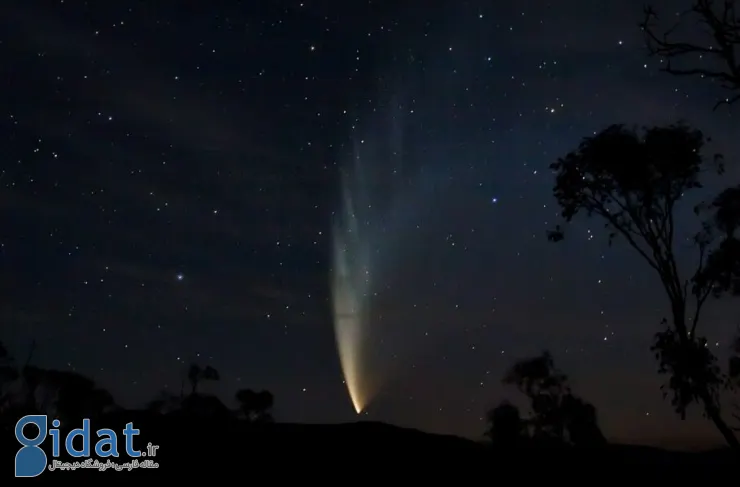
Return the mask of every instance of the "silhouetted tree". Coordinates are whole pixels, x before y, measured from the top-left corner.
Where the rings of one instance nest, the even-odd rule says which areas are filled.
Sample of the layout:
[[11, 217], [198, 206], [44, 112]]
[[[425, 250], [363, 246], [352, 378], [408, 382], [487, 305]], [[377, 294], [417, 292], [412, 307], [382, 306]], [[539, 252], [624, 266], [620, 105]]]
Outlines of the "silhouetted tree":
[[571, 393], [567, 393], [561, 399], [560, 407], [561, 413], [570, 442], [576, 446], [596, 446], [606, 444], [606, 440], [598, 425], [596, 409], [593, 405], [576, 396]]
[[516, 362], [504, 378], [504, 383], [514, 386], [529, 399], [531, 414], [529, 418], [521, 419], [518, 409], [505, 402], [487, 414], [490, 425], [488, 436], [497, 438], [499, 445], [505, 440], [514, 441], [526, 436], [539, 443], [566, 444], [577, 446], [593, 446], [606, 443], [598, 425], [595, 408], [571, 392], [566, 375], [556, 369], [553, 358], [549, 352], [543, 352], [541, 355]]
[[[32, 351], [26, 364], [19, 369], [4, 347], [0, 343], [0, 413], [11, 422], [15, 422], [20, 417], [27, 414], [39, 413], [52, 415], [65, 421], [96, 417], [116, 407], [112, 396], [108, 391], [97, 386], [93, 380], [75, 372], [40, 368], [29, 364]], [[35, 349], [35, 343], [30, 350]]]
[[[737, 391], [740, 387], [740, 331], [733, 341], [731, 349], [731, 355], [729, 361], [729, 378], [731, 387]], [[735, 431], [740, 431], [740, 399], [733, 404], [733, 411], [732, 415], [736, 422]]]
[[191, 394], [197, 394], [197, 388], [200, 382], [205, 380], [212, 381], [216, 381], [220, 380], [220, 376], [217, 370], [210, 366], [203, 368], [193, 362], [188, 369], [188, 379], [191, 385]]
[[76, 372], [48, 370], [42, 385], [53, 398], [53, 406], [57, 416], [66, 420], [76, 420], [84, 418], [95, 418], [115, 407], [115, 403], [112, 396], [107, 390], [97, 387], [93, 380]]
[[[657, 12], [651, 6], [645, 7], [645, 16], [640, 25], [645, 35], [649, 52], [665, 61], [662, 70], [668, 73], [679, 76], [699, 76], [719, 83], [721, 87], [730, 92], [729, 96], [718, 101], [714, 109], [723, 104], [733, 104], [740, 99], [740, 59], [736, 50], [740, 44], [740, 18], [736, 9], [735, 0], [695, 0], [690, 8], [676, 17], [676, 22], [670, 25], [660, 26]], [[676, 66], [674, 61], [689, 61], [680, 67]], [[688, 27], [686, 31], [681, 30]]]
[[[159, 395], [147, 404], [146, 409], [151, 412], [162, 414], [169, 414], [193, 416], [204, 418], [219, 418], [234, 417], [234, 412], [228, 409], [219, 398], [211, 394], [203, 394], [198, 392], [198, 384], [204, 380], [219, 380], [219, 374], [217, 370], [210, 366], [203, 368], [196, 364], [191, 364], [188, 369], [187, 378], [191, 386], [191, 393], [186, 396], [182, 392], [179, 396], [166, 391], [161, 391]], [[256, 392], [248, 389], [237, 391], [236, 398], [239, 403], [238, 413], [243, 415], [249, 422], [272, 422], [270, 411], [273, 406], [274, 398], [269, 391]]]
[[18, 372], [13, 360], [2, 342], [0, 342], [0, 415], [10, 406], [12, 395], [12, 386], [18, 379]]
[[486, 434], [496, 446], [506, 446], [519, 445], [526, 437], [526, 426], [517, 407], [505, 401], [487, 413], [489, 428]]
[[265, 390], [258, 392], [248, 389], [238, 390], [235, 396], [238, 401], [240, 410], [248, 421], [253, 422], [273, 422], [271, 412], [274, 402], [274, 398], [271, 392]]
[[43, 374], [42, 370], [28, 365], [36, 342], [33, 343], [26, 366], [20, 367], [4, 346], [0, 344], [0, 410], [3, 426], [11, 427], [19, 417], [28, 414], [37, 414], [41, 412], [37, 397]]
[[93, 380], [78, 373], [69, 371], [48, 370], [32, 366], [25, 366], [21, 373], [22, 383], [16, 404], [16, 410], [23, 409], [25, 413], [36, 412], [54, 415], [64, 420], [75, 420], [83, 418], [94, 418], [116, 407], [113, 397], [108, 391], [97, 386]]
[[[652, 348], [659, 362], [659, 371], [670, 376], [665, 392], [672, 391], [672, 404], [683, 417], [689, 404], [697, 400], [729, 444], [739, 448], [738, 440], [720, 414], [718, 395], [724, 380], [716, 358], [708, 347], [705, 338], [695, 335], [704, 304], [710, 296], [740, 290], [737, 277], [740, 269], [740, 246], [733, 233], [740, 222], [740, 189], [726, 190], [710, 204], [696, 207], [697, 215], [708, 212], [714, 217], [703, 222], [703, 229], [692, 239], [698, 255], [698, 267], [690, 279], [682, 278], [675, 252], [675, 208], [687, 192], [701, 187], [700, 174], [709, 170], [722, 171], [721, 156], [716, 156], [708, 163], [702, 153], [706, 140], [701, 132], [680, 124], [648, 129], [641, 135], [620, 125], [613, 125], [594, 136], [586, 138], [577, 149], [550, 166], [556, 173], [554, 195], [562, 210], [562, 216], [568, 223], [579, 213], [601, 219], [609, 230], [609, 245], [616, 236], [623, 237], [658, 276], [670, 302], [671, 320], [664, 319], [665, 330], [656, 334]], [[548, 234], [551, 241], [562, 240], [564, 233], [559, 226]]]

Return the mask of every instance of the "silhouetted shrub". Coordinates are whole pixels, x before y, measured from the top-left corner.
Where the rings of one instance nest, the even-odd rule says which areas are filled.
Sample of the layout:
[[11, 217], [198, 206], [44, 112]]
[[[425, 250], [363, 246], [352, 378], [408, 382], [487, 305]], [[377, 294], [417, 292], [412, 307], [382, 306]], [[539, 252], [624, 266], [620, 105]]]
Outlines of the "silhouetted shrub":
[[488, 412], [489, 429], [486, 434], [499, 446], [516, 446], [526, 444], [584, 446], [589, 447], [603, 445], [606, 441], [598, 426], [596, 411], [595, 407], [572, 393], [568, 384], [568, 377], [555, 368], [553, 358], [549, 352], [544, 352], [539, 356], [516, 362], [504, 378], [504, 383], [516, 386], [519, 391], [529, 399], [531, 412], [530, 416], [523, 419], [517, 407], [505, 402]]

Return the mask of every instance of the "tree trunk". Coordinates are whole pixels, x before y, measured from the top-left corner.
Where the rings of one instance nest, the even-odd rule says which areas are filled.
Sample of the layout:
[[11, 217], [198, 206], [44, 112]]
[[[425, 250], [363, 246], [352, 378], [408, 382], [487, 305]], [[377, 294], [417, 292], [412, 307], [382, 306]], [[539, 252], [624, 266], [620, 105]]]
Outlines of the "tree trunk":
[[702, 391], [701, 398], [704, 403], [705, 409], [709, 418], [715, 425], [729, 446], [737, 451], [740, 451], [740, 442], [732, 430], [724, 420], [721, 415], [718, 407], [714, 403], [714, 401], [708, 393]]
[[[732, 430], [724, 420], [721, 415], [720, 410], [707, 387], [707, 383], [701, 383], [699, 393], [700, 398], [703, 403], [707, 416], [714, 424], [721, 434], [728, 445], [736, 451], [740, 452], [740, 443]], [[678, 333], [683, 346], [688, 347], [690, 342], [695, 338], [688, 334], [685, 318], [685, 302], [677, 303], [672, 301], [673, 309], [674, 325]]]

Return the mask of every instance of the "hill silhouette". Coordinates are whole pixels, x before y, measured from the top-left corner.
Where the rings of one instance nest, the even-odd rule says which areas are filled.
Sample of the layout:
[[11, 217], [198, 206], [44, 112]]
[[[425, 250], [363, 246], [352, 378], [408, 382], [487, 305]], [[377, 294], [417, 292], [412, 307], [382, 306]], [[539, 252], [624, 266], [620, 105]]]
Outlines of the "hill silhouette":
[[[149, 411], [120, 411], [102, 416], [99, 424], [122, 431], [128, 421], [141, 431], [135, 442], [138, 449], [150, 442], [160, 446], [155, 459], [160, 464], [158, 469], [138, 469], [128, 472], [81, 470], [55, 473], [45, 472], [39, 479], [77, 478], [115, 475], [124, 477], [181, 479], [229, 474], [244, 474], [246, 469], [256, 475], [261, 472], [274, 477], [301, 475], [337, 480], [366, 471], [368, 476], [399, 472], [415, 472], [424, 476], [452, 472], [463, 477], [495, 468], [511, 468], [512, 464], [538, 466], [533, 476], [561, 470], [575, 472], [582, 471], [583, 467], [614, 469], [630, 467], [657, 472], [718, 472], [736, 465], [729, 449], [703, 453], [673, 452], [647, 447], [612, 445], [589, 449], [536, 447], [496, 448], [490, 444], [453, 436], [439, 435], [377, 422], [336, 424], [252, 423], [236, 419], [185, 418], [177, 415], [157, 415]], [[3, 433], [2, 456], [6, 458], [1, 475], [12, 475], [13, 458], [19, 446], [9, 430]], [[47, 441], [44, 446], [50, 459], [50, 447]], [[60, 461], [73, 461], [67, 457]]]
[[[496, 468], [511, 469], [513, 465], [533, 465], [531, 475], [551, 475], [556, 471], [579, 472], [585, 466], [609, 470], [634, 467], [662, 474], [724, 471], [736, 464], [736, 455], [730, 449], [704, 453], [671, 452], [654, 448], [609, 444], [599, 430], [595, 408], [572, 391], [566, 374], [556, 368], [551, 354], [546, 353], [516, 362], [503, 380], [514, 385], [531, 401], [529, 414], [524, 414], [505, 401], [488, 413], [489, 427], [481, 441], [429, 433], [379, 422], [363, 422], [340, 424], [300, 424], [275, 422], [272, 413], [274, 398], [269, 391], [238, 390], [234, 397], [237, 407], [233, 410], [214, 395], [198, 392], [201, 382], [219, 380], [218, 370], [193, 364], [186, 372], [191, 391], [177, 395], [164, 392], [139, 411], [117, 407], [111, 395], [90, 379], [75, 373], [43, 369], [29, 365], [16, 366], [6, 353], [0, 390], [0, 453], [3, 459], [0, 475], [12, 476], [15, 456], [21, 446], [13, 435], [16, 422], [27, 414], [44, 414], [61, 420], [60, 437], [63, 442], [70, 430], [82, 426], [83, 417], [90, 419], [92, 449], [97, 441], [96, 430], [107, 427], [119, 435], [117, 463], [129, 462], [121, 433], [129, 423], [139, 431], [132, 446], [147, 453], [147, 444], [159, 446], [155, 455], [138, 460], [158, 463], [157, 468], [138, 468], [125, 472], [79, 469], [72, 471], [42, 473], [40, 479], [110, 475], [143, 478], [182, 479], [201, 478], [229, 474], [243, 475], [245, 471], [276, 476], [295, 476], [346, 479], [348, 475], [385, 475], [411, 471], [416, 475], [454, 474], [458, 480]], [[60, 457], [52, 457], [52, 442], [49, 435], [42, 445], [49, 461], [74, 462], [64, 448]], [[26, 437], [34, 438], [34, 431], [25, 430]]]

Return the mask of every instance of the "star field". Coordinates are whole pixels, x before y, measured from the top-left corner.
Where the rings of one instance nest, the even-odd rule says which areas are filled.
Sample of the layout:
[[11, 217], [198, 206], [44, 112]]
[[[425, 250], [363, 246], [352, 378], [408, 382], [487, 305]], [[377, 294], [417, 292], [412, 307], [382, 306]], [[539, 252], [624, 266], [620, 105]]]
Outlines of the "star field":
[[[34, 360], [44, 365], [70, 368], [93, 376], [125, 406], [140, 406], [164, 388], [179, 392], [185, 368], [192, 360], [218, 368], [222, 380], [205, 386], [230, 404], [238, 387], [268, 388], [276, 397], [276, 418], [286, 421], [330, 422], [354, 420], [334, 344], [328, 274], [331, 263], [331, 227], [341, 204], [340, 173], [360, 157], [372, 199], [357, 213], [381, 236], [383, 271], [373, 276], [372, 317], [377, 348], [393, 372], [366, 417], [429, 430], [480, 437], [486, 409], [513, 393], [499, 383], [512, 361], [550, 348], [558, 365], [573, 377], [577, 391], [597, 406], [605, 434], [627, 441], [673, 443], [714, 440], [716, 433], [697, 416], [680, 423], [662, 397], [649, 345], [667, 305], [656, 277], [623, 242], [609, 248], [599, 222], [578, 221], [563, 244], [549, 244], [545, 232], [559, 221], [549, 164], [575, 147], [581, 139], [613, 123], [648, 125], [684, 119], [705, 131], [728, 160], [737, 156], [737, 122], [728, 108], [711, 111], [718, 89], [707, 81], [671, 77], [659, 71], [661, 60], [648, 58], [638, 26], [643, 2], [610, 0], [605, 2], [440, 2], [433, 8], [419, 2], [230, 2], [174, 8], [154, 2], [9, 2], [0, 6], [2, 70], [0, 201], [3, 223], [0, 227], [0, 337], [16, 355], [24, 357], [33, 338], [39, 343]], [[707, 308], [706, 331], [721, 356], [734, 328], [732, 301], [718, 301]], [[740, 171], [730, 166], [724, 180], [737, 179]]]

